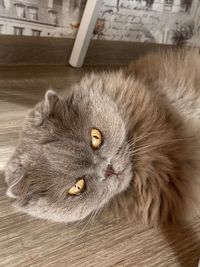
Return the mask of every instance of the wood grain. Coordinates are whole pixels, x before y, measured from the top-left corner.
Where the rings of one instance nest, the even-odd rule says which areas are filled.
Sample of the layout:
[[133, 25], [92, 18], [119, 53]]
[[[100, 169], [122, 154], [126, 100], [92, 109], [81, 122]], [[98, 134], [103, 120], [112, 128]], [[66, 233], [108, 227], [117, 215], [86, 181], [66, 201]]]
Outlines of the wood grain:
[[12, 201], [5, 196], [5, 184], [3, 178], [3, 170], [8, 159], [17, 141], [18, 136], [18, 132], [23, 121], [24, 116], [31, 107], [42, 98], [46, 89], [53, 86], [59, 93], [70, 88], [71, 84], [79, 80], [84, 72], [89, 70], [77, 70], [64, 66], [45, 66], [41, 67], [37, 66], [33, 67], [0, 67], [0, 167], [1, 171], [0, 176], [0, 266], [3, 267], [69, 267], [109, 267], [113, 266], [120, 267], [126, 266], [135, 267], [197, 267], [200, 254], [200, 217], [180, 227], [173, 227], [162, 229], [152, 229], [133, 222], [124, 217], [116, 218], [111, 214], [105, 217], [104, 213], [95, 220], [91, 219], [81, 223], [72, 225], [68, 225], [48, 222], [43, 220], [33, 218], [19, 212], [11, 205]]
[[[0, 65], [23, 65], [48, 64], [52, 65], [59, 64], [64, 64], [68, 65], [68, 63], [71, 53], [74, 41], [74, 39], [60, 38], [46, 37], [40, 38], [29, 36], [21, 36], [23, 37], [4, 35], [0, 35]], [[143, 43], [112, 41], [96, 40], [92, 40], [89, 46], [84, 65], [110, 65], [114, 64], [118, 65], [127, 64], [132, 59], [136, 58], [140, 55], [159, 48], [161, 49], [167, 46], [166, 45]]]

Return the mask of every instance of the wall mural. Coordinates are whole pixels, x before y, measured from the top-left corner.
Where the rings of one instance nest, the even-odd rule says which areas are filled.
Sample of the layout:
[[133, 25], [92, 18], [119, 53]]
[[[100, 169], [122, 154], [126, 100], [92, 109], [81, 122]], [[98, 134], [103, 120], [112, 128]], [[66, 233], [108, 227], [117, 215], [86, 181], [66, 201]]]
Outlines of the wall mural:
[[[93, 39], [126, 41], [153, 42], [159, 43], [174, 44], [182, 43], [200, 45], [200, 0], [103, 0], [102, 7], [96, 25]], [[62, 37], [74, 38], [79, 26], [86, 2], [86, 0], [0, 0], [0, 33], [5, 34], [41, 36]]]

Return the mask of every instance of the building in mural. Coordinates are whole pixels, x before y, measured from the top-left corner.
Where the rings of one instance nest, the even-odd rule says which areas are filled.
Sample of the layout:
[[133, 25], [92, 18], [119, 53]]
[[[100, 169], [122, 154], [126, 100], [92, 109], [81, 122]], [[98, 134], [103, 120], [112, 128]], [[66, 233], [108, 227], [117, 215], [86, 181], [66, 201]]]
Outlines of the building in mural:
[[1, 33], [4, 34], [26, 35], [41, 36], [47, 36], [52, 34], [60, 24], [61, 5], [59, 5], [60, 0], [55, 2], [46, 0], [41, 1], [31, 0], [22, 1], [8, 0], [2, 0], [0, 3], [0, 15]]
[[178, 12], [188, 12], [190, 9], [192, 1], [184, 0], [154, 0], [152, 5], [152, 9], [159, 12], [164, 12], [166, 11], [175, 13]]
[[[191, 5], [191, 1], [189, 0], [129, 0], [121, 1], [123, 0], [117, 2], [118, 10], [120, 6], [120, 8], [123, 8], [131, 10], [135, 9], [136, 10], [152, 10], [160, 12], [166, 11], [177, 12], [188, 11]], [[109, 4], [110, 1], [104, 1]]]
[[0, 33], [3, 34], [28, 35], [37, 36], [66, 36], [72, 34], [73, 36], [76, 31], [77, 26], [80, 21], [80, 15], [83, 10], [84, 6], [84, 1], [80, 1], [76, 4], [77, 1], [51, 0], [0, 0]]

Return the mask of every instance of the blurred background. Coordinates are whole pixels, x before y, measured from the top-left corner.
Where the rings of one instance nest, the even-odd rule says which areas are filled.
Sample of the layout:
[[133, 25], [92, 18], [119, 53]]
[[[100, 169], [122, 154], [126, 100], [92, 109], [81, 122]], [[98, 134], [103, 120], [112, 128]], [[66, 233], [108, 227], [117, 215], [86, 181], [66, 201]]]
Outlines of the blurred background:
[[[198, 45], [200, 38], [200, 0], [103, 0], [94, 32], [93, 38], [104, 40], [128, 41], [157, 43], [172, 44], [185, 43], [194, 45]], [[75, 38], [77, 30], [79, 26], [86, 2], [86, 0], [0, 0], [0, 33], [5, 34], [22, 36], [59, 37]]]

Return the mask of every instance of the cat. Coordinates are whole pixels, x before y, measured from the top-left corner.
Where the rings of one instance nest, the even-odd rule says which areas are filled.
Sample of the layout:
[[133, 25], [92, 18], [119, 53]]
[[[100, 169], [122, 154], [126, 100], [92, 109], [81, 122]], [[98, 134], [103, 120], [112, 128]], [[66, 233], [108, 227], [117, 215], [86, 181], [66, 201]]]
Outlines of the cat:
[[126, 211], [137, 220], [152, 225], [158, 225], [174, 223], [185, 217], [198, 215], [200, 204], [199, 200], [200, 192], [199, 136], [200, 122], [200, 57], [198, 49], [170, 49], [143, 56], [126, 67], [115, 71], [87, 74], [79, 84], [75, 84], [70, 93], [63, 97], [51, 90], [46, 91], [44, 100], [37, 104], [28, 114], [22, 129], [18, 144], [5, 169], [5, 177], [7, 185], [7, 195], [15, 200], [15, 206], [31, 215], [49, 220], [68, 223], [84, 219], [90, 214], [108, 206], [113, 209]]

